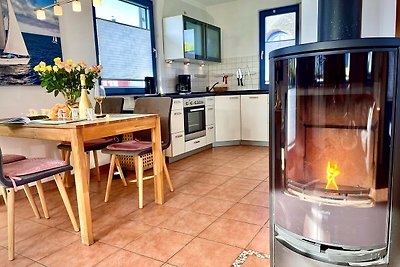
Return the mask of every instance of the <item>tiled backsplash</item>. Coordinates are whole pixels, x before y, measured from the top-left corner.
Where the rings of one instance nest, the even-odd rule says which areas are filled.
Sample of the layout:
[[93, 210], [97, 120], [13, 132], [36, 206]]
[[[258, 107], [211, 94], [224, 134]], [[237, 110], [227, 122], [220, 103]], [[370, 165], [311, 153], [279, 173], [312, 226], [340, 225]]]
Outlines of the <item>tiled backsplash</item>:
[[174, 62], [170, 63], [165, 63], [165, 70], [164, 93], [171, 93], [175, 92], [175, 87], [177, 83], [177, 76], [181, 74], [191, 74], [192, 84], [192, 92], [204, 92], [209, 83], [208, 76], [208, 65], [201, 66], [197, 63], [191, 63], [190, 65], [186, 65], [182, 62]]
[[[181, 74], [191, 74], [192, 82], [192, 92], [205, 92], [207, 86], [212, 86], [216, 81], [223, 85], [223, 76], [228, 75], [228, 90], [244, 90], [259, 89], [259, 60], [258, 55], [254, 56], [238, 57], [222, 59], [222, 63], [210, 63], [206, 62], [205, 66], [200, 66], [199, 63], [191, 63], [190, 65], [186, 65], [182, 62], [165, 63], [165, 72], [163, 85], [164, 93], [171, 93], [175, 92], [175, 87], [177, 83], [177, 76]], [[240, 67], [243, 75], [243, 86], [238, 86], [236, 75], [237, 71]]]
[[[222, 59], [222, 64], [209, 64], [209, 83], [213, 84], [216, 82], [223, 83], [223, 76], [226, 75], [228, 76], [228, 90], [236, 90], [259, 89], [259, 59], [257, 55], [254, 56], [238, 57]], [[241, 69], [243, 76], [243, 86], [238, 86], [238, 82], [236, 76], [236, 74], [239, 68]]]

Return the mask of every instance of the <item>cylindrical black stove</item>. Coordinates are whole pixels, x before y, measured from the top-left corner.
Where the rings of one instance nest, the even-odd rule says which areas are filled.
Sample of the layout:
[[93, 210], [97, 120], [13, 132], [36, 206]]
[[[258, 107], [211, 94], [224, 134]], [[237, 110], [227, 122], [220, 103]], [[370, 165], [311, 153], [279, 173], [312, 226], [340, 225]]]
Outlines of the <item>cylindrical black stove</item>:
[[400, 257], [396, 251], [400, 246], [398, 230], [400, 195], [400, 171], [396, 164], [400, 164], [400, 102], [398, 94], [400, 39], [390, 38], [373, 38], [322, 42], [279, 49], [270, 53], [270, 97], [271, 145], [270, 149], [271, 253], [271, 266], [281, 267], [386, 266], [400, 266]]

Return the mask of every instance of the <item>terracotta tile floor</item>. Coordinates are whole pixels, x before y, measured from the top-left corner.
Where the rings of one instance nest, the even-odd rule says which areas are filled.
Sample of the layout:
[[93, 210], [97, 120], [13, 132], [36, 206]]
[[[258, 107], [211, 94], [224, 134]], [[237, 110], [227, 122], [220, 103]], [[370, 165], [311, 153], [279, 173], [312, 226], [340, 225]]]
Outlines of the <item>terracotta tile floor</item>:
[[[135, 183], [130, 183], [125, 188], [119, 180], [114, 180], [109, 202], [103, 203], [106, 181], [106, 170], [103, 174], [100, 184], [93, 178], [90, 186], [95, 245], [88, 247], [81, 244], [79, 234], [74, 232], [53, 181], [45, 184], [47, 202], [50, 210], [50, 219], [36, 219], [22, 191], [17, 193], [16, 210], [16, 258], [12, 263], [7, 260], [7, 241], [6, 209], [4, 204], [0, 203], [0, 266], [180, 266], [223, 267], [230, 266], [243, 250], [250, 249], [269, 254], [268, 149], [264, 147], [236, 146], [210, 149], [168, 165], [175, 191], [171, 193], [166, 185], [166, 204], [161, 206], [153, 204], [154, 194], [152, 181], [145, 181], [145, 205], [142, 210], [138, 210], [137, 188]], [[269, 266], [269, 260], [250, 256], [243, 266]], [[68, 192], [76, 215], [78, 214], [74, 188], [69, 188]], [[133, 172], [128, 174], [128, 180], [132, 180], [134, 176]], [[41, 213], [38, 197], [35, 193], [35, 199]]]

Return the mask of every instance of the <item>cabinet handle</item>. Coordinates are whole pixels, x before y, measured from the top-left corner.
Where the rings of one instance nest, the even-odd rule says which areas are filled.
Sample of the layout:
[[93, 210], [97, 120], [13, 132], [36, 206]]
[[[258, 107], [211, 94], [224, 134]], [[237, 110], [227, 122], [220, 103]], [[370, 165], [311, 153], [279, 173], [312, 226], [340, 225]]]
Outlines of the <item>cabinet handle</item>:
[[194, 144], [196, 144], [200, 143], [200, 141], [195, 141]]
[[211, 111], [215, 109], [213, 108], [208, 108], [207, 110]]
[[230, 97], [229, 99], [238, 99], [238, 96], [234, 97]]
[[180, 138], [184, 136], [182, 135], [181, 133], [180, 135], [176, 135], [175, 138]]
[[207, 129], [211, 130], [215, 128], [214, 127], [210, 127]]
[[260, 97], [256, 96], [250, 96], [249, 99], [258, 99]]
[[183, 113], [181, 112], [174, 112], [174, 115], [181, 115]]

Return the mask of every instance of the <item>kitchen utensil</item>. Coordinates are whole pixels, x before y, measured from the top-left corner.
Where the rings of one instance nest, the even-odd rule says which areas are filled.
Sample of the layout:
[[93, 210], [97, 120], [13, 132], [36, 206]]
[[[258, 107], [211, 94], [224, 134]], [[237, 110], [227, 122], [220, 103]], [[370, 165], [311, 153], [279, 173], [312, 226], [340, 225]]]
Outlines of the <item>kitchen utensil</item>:
[[224, 85], [225, 84], [229, 83], [228, 82], [228, 75], [224, 75], [223, 78]]
[[238, 69], [240, 84], [240, 86], [243, 86], [243, 74], [241, 69], [240, 68]]

